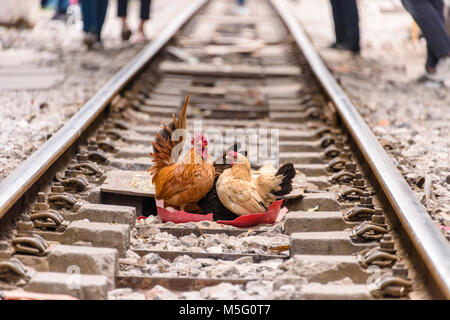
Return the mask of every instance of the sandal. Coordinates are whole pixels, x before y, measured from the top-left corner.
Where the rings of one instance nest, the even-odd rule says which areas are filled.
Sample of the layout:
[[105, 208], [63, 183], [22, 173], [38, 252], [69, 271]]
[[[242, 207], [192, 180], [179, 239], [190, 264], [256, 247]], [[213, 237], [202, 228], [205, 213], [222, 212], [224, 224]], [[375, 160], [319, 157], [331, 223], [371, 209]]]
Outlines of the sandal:
[[122, 31], [121, 36], [123, 41], [128, 41], [130, 38], [132, 34], [131, 30], [130, 29], [126, 29]]

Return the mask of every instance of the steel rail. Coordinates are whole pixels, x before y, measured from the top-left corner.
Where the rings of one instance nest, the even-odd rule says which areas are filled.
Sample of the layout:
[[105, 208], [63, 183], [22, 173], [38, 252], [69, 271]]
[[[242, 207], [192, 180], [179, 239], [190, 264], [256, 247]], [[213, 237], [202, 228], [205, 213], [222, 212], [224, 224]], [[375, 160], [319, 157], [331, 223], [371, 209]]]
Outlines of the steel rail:
[[103, 111], [112, 100], [149, 61], [154, 57], [175, 34], [196, 12], [206, 4], [209, 0], [193, 0], [189, 6], [178, 14], [163, 31], [161, 34], [150, 43], [126, 65], [120, 70], [85, 104], [81, 110], [77, 113], [43, 145], [6, 178], [0, 184], [0, 218], [2, 218], [8, 211], [26, 192], [82, 134]]
[[334, 103], [340, 116], [376, 177], [401, 223], [441, 292], [442, 296], [450, 300], [450, 246], [425, 209], [415, 197], [412, 191], [374, 135], [327, 68], [306, 35], [299, 21], [293, 14], [286, 0], [269, 0], [291, 33], [323, 88]]

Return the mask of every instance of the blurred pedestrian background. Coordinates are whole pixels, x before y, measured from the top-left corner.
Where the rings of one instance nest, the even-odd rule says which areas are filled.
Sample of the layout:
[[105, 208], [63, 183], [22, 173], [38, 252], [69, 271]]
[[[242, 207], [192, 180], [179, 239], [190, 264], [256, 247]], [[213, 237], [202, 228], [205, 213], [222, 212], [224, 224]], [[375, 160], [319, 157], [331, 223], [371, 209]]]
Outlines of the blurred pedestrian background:
[[41, 4], [42, 8], [45, 8], [52, 7], [55, 9], [55, 13], [52, 19], [57, 20], [66, 20], [67, 16], [67, 10], [69, 6], [69, 0], [41, 0]]
[[330, 48], [341, 50], [348, 50], [356, 54], [360, 54], [360, 41], [359, 18], [356, 0], [331, 0], [332, 11], [335, 29], [335, 35], [336, 39], [335, 42], [330, 45]]
[[80, 0], [83, 20], [83, 28], [85, 35], [83, 41], [86, 46], [90, 49], [92, 48], [99, 49], [103, 47], [101, 39], [101, 34], [102, 28], [104, 23], [108, 5], [108, 0]]
[[450, 39], [444, 15], [444, 0], [401, 0], [404, 6], [414, 19], [421, 30], [427, 42], [427, 56], [425, 64], [425, 68], [428, 78], [432, 80], [445, 82], [450, 80]]
[[247, 15], [248, 13], [248, 8], [246, 6], [245, 0], [236, 0], [237, 6], [234, 11], [236, 15]]
[[[140, 22], [138, 28], [136, 40], [138, 42], [143, 42], [148, 41], [144, 31], [145, 21], [149, 20], [150, 14], [151, 0], [141, 0], [140, 9]], [[128, 25], [127, 18], [128, 0], [118, 0], [118, 17], [120, 17], [122, 21], [122, 27], [121, 36], [124, 41], [126, 41], [130, 39], [132, 32]]]

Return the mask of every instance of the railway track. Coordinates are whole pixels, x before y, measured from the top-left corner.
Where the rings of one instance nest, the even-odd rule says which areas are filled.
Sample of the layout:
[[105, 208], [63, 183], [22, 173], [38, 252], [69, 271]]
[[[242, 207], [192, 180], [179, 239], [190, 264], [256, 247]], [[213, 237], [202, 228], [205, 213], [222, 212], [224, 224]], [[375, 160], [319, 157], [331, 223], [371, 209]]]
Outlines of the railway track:
[[[14, 298], [20, 291], [66, 295], [82, 299], [160, 298], [211, 299], [315, 299], [450, 298], [450, 250], [447, 242], [414, 196], [403, 178], [323, 64], [284, 1], [249, 1], [250, 15], [235, 15], [231, 1], [213, 0], [196, 0], [170, 24], [168, 28], [114, 77], [56, 134], [0, 185], [0, 290], [6, 298]], [[201, 123], [203, 132], [224, 135], [231, 128], [249, 150], [259, 150], [259, 143], [247, 138], [257, 133], [276, 147], [252, 161], [255, 172], [265, 163], [293, 162], [298, 173], [285, 203], [290, 213], [273, 225], [239, 228], [211, 221], [181, 223], [163, 222], [157, 217], [154, 192], [149, 174], [151, 143], [163, 120], [167, 122], [188, 94], [192, 96], [188, 117], [189, 129]]]

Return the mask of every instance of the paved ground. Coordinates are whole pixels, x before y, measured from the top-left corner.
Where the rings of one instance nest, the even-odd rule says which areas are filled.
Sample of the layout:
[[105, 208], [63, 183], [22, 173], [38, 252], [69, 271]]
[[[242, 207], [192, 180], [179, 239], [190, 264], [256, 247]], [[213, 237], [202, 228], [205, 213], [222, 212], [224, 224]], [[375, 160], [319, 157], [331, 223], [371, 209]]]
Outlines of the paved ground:
[[441, 229], [450, 229], [450, 168], [448, 159], [450, 159], [450, 142], [448, 134], [450, 130], [450, 92], [448, 88], [429, 85], [417, 82], [417, 78], [424, 73], [426, 50], [425, 40], [411, 41], [412, 19], [401, 5], [395, 5], [398, 1], [381, 0], [377, 1], [363, 0], [359, 1], [361, 35], [362, 39], [362, 56], [356, 58], [349, 53], [339, 52], [326, 48], [334, 39], [334, 31], [329, 0], [321, 0], [311, 1], [303, 0], [292, 2], [298, 17], [321, 55], [355, 105], [386, 148], [394, 147], [390, 152], [395, 162], [403, 172], [407, 173], [417, 196], [427, 208]]

